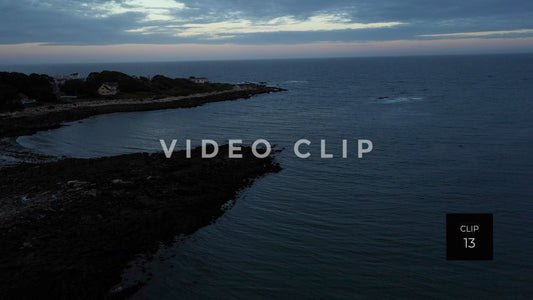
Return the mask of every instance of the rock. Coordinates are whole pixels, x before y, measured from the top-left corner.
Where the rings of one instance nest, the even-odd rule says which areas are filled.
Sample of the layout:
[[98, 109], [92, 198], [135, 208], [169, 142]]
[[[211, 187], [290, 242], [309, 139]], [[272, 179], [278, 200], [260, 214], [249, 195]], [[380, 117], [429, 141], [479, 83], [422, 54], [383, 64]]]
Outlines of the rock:
[[113, 182], [111, 183], [116, 184], [133, 184], [133, 182], [129, 181], [125, 181], [121, 179], [115, 179], [111, 181]]
[[[229, 153], [229, 147], [222, 145], [219, 149], [219, 157], [207, 160], [201, 158], [201, 147], [192, 150], [192, 158], [186, 159], [184, 150], [177, 154], [175, 159], [167, 160], [163, 153], [147, 157], [140, 153], [93, 159], [68, 159], [39, 164], [39, 168], [24, 163], [11, 168], [0, 168], [0, 177], [11, 180], [0, 180], [1, 197], [15, 203], [12, 209], [1, 211], [0, 226], [1, 256], [4, 264], [17, 266], [16, 272], [0, 272], [0, 293], [7, 298], [37, 299], [46, 293], [46, 298], [77, 299], [83, 290], [82, 298], [89, 299], [123, 298], [139, 289], [141, 285], [115, 285], [129, 263], [140, 253], [145, 253], [151, 257], [161, 245], [172, 241], [178, 236], [186, 236], [211, 223], [224, 213], [220, 208], [223, 204], [236, 199], [239, 191], [247, 186], [243, 179], [259, 177], [269, 173], [278, 171], [273, 156], [258, 160], [253, 154], [250, 147], [242, 146], [243, 159], [223, 160]], [[32, 196], [33, 201], [23, 204], [19, 199], [23, 195]], [[58, 198], [47, 202], [54, 193]], [[109, 297], [109, 290], [116, 291]], [[144, 179], [152, 175], [151, 181]], [[129, 179], [132, 184], [125, 185]]]
[[88, 184], [88, 182], [76, 180], [69, 180], [71, 181], [67, 181], [67, 185], [75, 188], [78, 188]]
[[20, 249], [30, 248], [33, 247], [32, 243], [27, 241], [25, 241]]
[[93, 197], [97, 197], [98, 192], [97, 191], [96, 189], [92, 189], [88, 191], [87, 190], [86, 194]]

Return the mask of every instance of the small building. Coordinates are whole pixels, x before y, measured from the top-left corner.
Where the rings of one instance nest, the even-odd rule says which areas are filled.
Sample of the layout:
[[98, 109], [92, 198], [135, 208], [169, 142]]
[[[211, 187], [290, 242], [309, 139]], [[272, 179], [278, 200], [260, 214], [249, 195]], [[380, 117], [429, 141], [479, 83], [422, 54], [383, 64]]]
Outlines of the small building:
[[69, 75], [55, 75], [54, 78], [56, 85], [61, 85], [65, 83], [66, 81], [71, 80], [75, 80], [82, 79], [81, 75], [78, 73], [73, 73]]
[[104, 96], [112, 96], [117, 94], [118, 92], [118, 84], [116, 83], [107, 82], [105, 83], [104, 83], [99, 87], [97, 91], [99, 95]]
[[17, 96], [20, 100], [20, 103], [24, 105], [28, 105], [35, 104], [37, 101], [35, 99], [27, 98], [29, 97], [24, 94], [20, 93], [19, 92]]
[[209, 82], [208, 78], [204, 77], [195, 77], [191, 76], [190, 78], [189, 76], [189, 80], [197, 84], [202, 84], [209, 83]]
[[76, 72], [66, 76], [65, 79], [70, 80], [72, 80], [81, 79], [81, 75], [80, 74]]

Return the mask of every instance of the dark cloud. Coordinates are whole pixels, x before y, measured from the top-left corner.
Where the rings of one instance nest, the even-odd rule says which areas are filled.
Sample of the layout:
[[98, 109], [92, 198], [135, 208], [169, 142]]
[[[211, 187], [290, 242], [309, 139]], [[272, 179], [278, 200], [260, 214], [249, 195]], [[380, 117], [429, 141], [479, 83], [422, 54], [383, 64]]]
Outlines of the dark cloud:
[[[219, 0], [198, 1], [194, 0], [182, 0], [185, 8], [173, 7], [164, 10], [159, 3], [173, 3], [161, 1], [143, 1], [152, 8], [143, 10], [138, 0], [102, 1], [95, 0], [79, 1], [51, 0], [35, 1], [24, 0], [16, 1], [0, 0], [0, 44], [44, 42], [50, 44], [93, 45], [131, 43], [214, 43], [229, 42], [243, 44], [300, 43], [322, 41], [371, 41], [406, 39], [426, 39], [420, 35], [461, 32], [514, 30], [533, 27], [533, 1], [506, 0], [466, 1], [452, 0], [448, 1], [406, 0], [402, 1], [306, 0], [294, 1], [273, 0], [269, 1]], [[218, 30], [212, 36], [205, 29], [187, 34], [180, 34], [189, 23], [202, 24], [246, 20], [259, 25], [277, 18], [291, 16], [293, 21], [304, 21], [316, 15], [340, 16], [352, 23], [399, 22], [405, 24], [380, 28], [324, 30], [314, 31], [298, 30], [278, 32], [260, 32], [265, 30], [243, 30], [231, 28], [224, 34]]]

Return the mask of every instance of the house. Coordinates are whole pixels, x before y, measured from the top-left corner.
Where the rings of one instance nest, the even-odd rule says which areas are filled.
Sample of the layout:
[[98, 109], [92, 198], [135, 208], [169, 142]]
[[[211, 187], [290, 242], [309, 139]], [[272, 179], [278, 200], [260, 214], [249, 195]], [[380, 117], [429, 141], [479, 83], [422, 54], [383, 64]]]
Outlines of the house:
[[56, 75], [53, 77], [57, 80], [65, 81], [67, 80], [82, 79], [81, 75], [78, 73], [73, 73], [69, 75]]
[[97, 91], [99, 95], [104, 96], [112, 96], [117, 94], [118, 92], [118, 85], [117, 83], [107, 82], [105, 83], [104, 83], [99, 87]]
[[55, 75], [54, 78], [56, 85], [61, 85], [65, 83], [65, 82], [69, 80], [73, 80], [82, 79], [81, 75], [78, 73], [73, 73], [69, 75]]
[[61, 94], [60, 86], [64, 85], [66, 81], [73, 80], [81, 80], [82, 76], [78, 73], [73, 73], [69, 75], [56, 75], [54, 76], [53, 89], [53, 93], [58, 97], [62, 97], [62, 92]]
[[208, 78], [202, 77], [195, 77], [191, 76], [190, 78], [189, 76], [189, 80], [197, 84], [204, 84], [209, 82]]
[[81, 79], [81, 75], [78, 73], [73, 73], [67, 76], [66, 77], [67, 80], [72, 80]]

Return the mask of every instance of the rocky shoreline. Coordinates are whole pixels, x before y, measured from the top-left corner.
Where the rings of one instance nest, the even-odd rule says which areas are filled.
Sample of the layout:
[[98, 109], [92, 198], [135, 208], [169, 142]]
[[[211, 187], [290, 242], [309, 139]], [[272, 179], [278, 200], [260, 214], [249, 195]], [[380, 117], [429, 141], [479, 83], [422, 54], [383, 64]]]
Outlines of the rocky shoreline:
[[208, 93], [195, 94], [186, 96], [173, 97], [140, 99], [90, 100], [79, 102], [45, 105], [26, 109], [21, 111], [4, 113], [0, 113], [0, 137], [11, 137], [32, 134], [38, 131], [57, 128], [64, 122], [74, 121], [101, 114], [120, 112], [126, 112], [156, 110], [178, 108], [189, 108], [203, 105], [207, 103], [248, 98], [254, 95], [268, 93], [284, 91], [284, 89], [276, 87], [269, 87], [264, 85], [252, 84], [244, 84], [242, 85], [234, 85], [232, 89]]
[[189, 234], [212, 222], [223, 213], [222, 206], [227, 202], [237, 197], [238, 191], [250, 185], [256, 178], [282, 169], [272, 156], [262, 159], [255, 158], [249, 147], [243, 147], [243, 159], [228, 159], [228, 146], [221, 146], [219, 155], [212, 159], [202, 159], [199, 147], [192, 151], [192, 158], [186, 160], [184, 151], [176, 152], [171, 159], [166, 159], [162, 153], [152, 154], [143, 153], [91, 159], [65, 159], [54, 162], [34, 164], [24, 164], [0, 169], [0, 237], [2, 241], [0, 248], [0, 295], [9, 298], [35, 298], [78, 299], [123, 298], [137, 290], [142, 282], [128, 289], [110, 289], [121, 281], [121, 273], [138, 254], [150, 255], [154, 253], [162, 243], [171, 243], [176, 235]]
[[30, 163], [37, 163], [50, 162], [57, 161], [63, 157], [58, 157], [45, 155], [37, 153], [30, 149], [25, 148], [16, 142], [16, 137], [8, 137], [6, 138], [0, 138], [0, 168], [7, 166], [19, 164], [23, 162]]
[[257, 94], [282, 91], [284, 89], [253, 84], [243, 84], [227, 90], [185, 96], [143, 99], [101, 99], [33, 106], [20, 111], [0, 113], [0, 215], [0, 298], [18, 298], [94, 299], [109, 298], [125, 299], [143, 285], [142, 281], [124, 283], [122, 275], [140, 257], [148, 258], [158, 250], [162, 244], [171, 244], [177, 236], [187, 235], [211, 223], [222, 214], [224, 205], [236, 198], [240, 190], [252, 184], [255, 179], [268, 173], [281, 171], [281, 167], [274, 160], [274, 154], [264, 159], [255, 158], [250, 147], [242, 147], [243, 159], [228, 159], [228, 145], [220, 146], [218, 157], [202, 160], [200, 148], [192, 150], [192, 158], [186, 159], [184, 151], [175, 152], [172, 159], [166, 159], [162, 153], [151, 154], [143, 153], [91, 159], [80, 159], [44, 156], [25, 149], [16, 143], [17, 136], [59, 127], [62, 123], [107, 113], [195, 107], [206, 103], [247, 98]]

